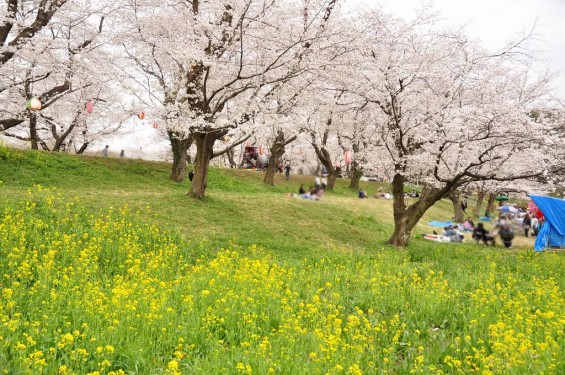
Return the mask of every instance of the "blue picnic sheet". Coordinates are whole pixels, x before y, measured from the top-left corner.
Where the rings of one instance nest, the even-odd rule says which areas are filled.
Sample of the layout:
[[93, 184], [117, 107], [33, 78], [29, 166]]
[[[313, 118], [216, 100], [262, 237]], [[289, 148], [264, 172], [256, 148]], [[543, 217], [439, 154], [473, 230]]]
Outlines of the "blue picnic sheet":
[[445, 227], [450, 225], [454, 225], [454, 223], [450, 221], [431, 221], [427, 223], [427, 224], [431, 226], [444, 228]]

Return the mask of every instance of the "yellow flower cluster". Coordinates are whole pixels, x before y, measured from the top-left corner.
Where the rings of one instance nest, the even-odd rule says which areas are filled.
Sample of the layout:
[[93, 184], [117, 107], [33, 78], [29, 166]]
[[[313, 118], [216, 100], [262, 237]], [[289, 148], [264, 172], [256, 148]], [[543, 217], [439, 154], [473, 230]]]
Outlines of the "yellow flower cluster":
[[[525, 267], [517, 274], [493, 265], [466, 279], [455, 273], [443, 273], [430, 264], [412, 262], [407, 254], [385, 250], [373, 255], [330, 254], [324, 258], [288, 262], [278, 261], [273, 254], [254, 245], [244, 250], [231, 243], [228, 248], [196, 255], [203, 248], [186, 244], [153, 225], [144, 223], [124, 206], [95, 216], [74, 200], [66, 200], [38, 186], [19, 207], [5, 209], [0, 218], [0, 372], [29, 374], [105, 374], [148, 373], [181, 374], [187, 373], [278, 374], [325, 373], [329, 374], [414, 373], [428, 374], [467, 373], [535, 373], [558, 374], [563, 370], [565, 311], [562, 279], [557, 278], [565, 263], [562, 256], [552, 256], [550, 267], [547, 258], [523, 257], [515, 260]], [[543, 267], [553, 273], [544, 278]]]

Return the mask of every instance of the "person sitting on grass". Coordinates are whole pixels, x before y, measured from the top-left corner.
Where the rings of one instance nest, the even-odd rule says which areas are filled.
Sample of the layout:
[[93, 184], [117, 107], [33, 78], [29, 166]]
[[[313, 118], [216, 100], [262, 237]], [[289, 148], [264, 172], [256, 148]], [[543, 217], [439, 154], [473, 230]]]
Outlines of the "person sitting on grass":
[[463, 225], [464, 231], [473, 231], [473, 230], [475, 226], [473, 220], [469, 217], [464, 221]]
[[300, 195], [300, 197], [304, 199], [315, 200], [319, 200], [323, 194], [324, 190], [320, 188], [316, 187], [311, 187], [309, 191], [305, 193]]
[[360, 189], [358, 194], [358, 198], [362, 199], [364, 198], [368, 198], [367, 193], [364, 191], [366, 190]]
[[462, 242], [464, 237], [458, 230], [457, 227], [455, 227], [451, 225], [444, 227], [444, 230], [441, 236], [449, 238], [451, 242]]

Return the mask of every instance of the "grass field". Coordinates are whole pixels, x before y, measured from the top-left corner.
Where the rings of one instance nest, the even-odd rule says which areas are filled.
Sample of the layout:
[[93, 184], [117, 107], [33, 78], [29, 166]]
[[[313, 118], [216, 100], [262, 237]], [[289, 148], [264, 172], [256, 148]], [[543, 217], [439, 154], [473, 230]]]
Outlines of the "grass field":
[[[344, 179], [318, 203], [292, 198], [284, 194], [311, 183], [312, 177], [294, 176], [288, 182], [278, 175], [275, 188], [262, 184], [262, 175], [252, 171], [211, 169], [206, 199], [197, 201], [186, 198], [187, 186], [168, 182], [169, 165], [136, 160], [81, 157], [0, 148], [0, 367], [6, 374], [227, 374], [403, 374], [407, 373], [460, 374], [565, 374], [565, 334], [564, 257], [562, 253], [532, 253], [530, 239], [518, 238], [514, 249], [476, 247], [472, 244], [434, 244], [414, 236], [408, 249], [400, 250], [384, 245], [392, 230], [392, 202], [373, 199], [359, 200]], [[421, 221], [448, 220], [452, 215], [451, 202], [441, 201]], [[381, 185], [373, 182], [361, 184], [371, 196]], [[422, 223], [416, 230], [417, 234], [432, 230]]]

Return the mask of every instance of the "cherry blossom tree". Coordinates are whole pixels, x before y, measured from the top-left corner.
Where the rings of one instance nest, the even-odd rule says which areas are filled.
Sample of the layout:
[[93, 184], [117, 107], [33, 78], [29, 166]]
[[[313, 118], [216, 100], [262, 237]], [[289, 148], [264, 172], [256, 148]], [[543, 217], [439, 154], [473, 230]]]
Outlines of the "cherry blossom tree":
[[[55, 13], [53, 8], [48, 23], [34, 31], [33, 38], [26, 39], [26, 45], [17, 49], [15, 54], [0, 68], [0, 81], [5, 89], [0, 94], [5, 105], [0, 114], [4, 119], [4, 135], [29, 141], [33, 149], [41, 148], [52, 151], [71, 150], [82, 153], [94, 137], [110, 133], [117, 114], [123, 114], [116, 88], [112, 81], [111, 53], [112, 49], [107, 46], [114, 35], [107, 31], [114, 29], [111, 13], [118, 2], [108, 3], [101, 1], [94, 4], [87, 5], [77, 2], [68, 2]], [[41, 11], [47, 2], [42, 1], [36, 9], [37, 2], [22, 2], [21, 11], [29, 15]], [[40, 99], [41, 110], [25, 110], [24, 102], [32, 97]], [[89, 101], [96, 106], [96, 114], [88, 116], [84, 106]]]
[[[538, 74], [518, 60], [512, 49], [490, 54], [458, 32], [447, 30], [436, 31], [422, 14], [415, 22], [407, 22], [372, 12], [361, 22], [366, 28], [366, 45], [371, 47], [358, 51], [363, 65], [356, 71], [358, 84], [349, 88], [366, 101], [368, 107], [372, 108], [380, 144], [375, 153], [394, 173], [392, 184], [395, 230], [388, 243], [398, 246], [406, 246], [413, 228], [426, 211], [437, 201], [448, 196], [467, 183], [486, 180], [506, 181], [530, 178], [541, 174], [540, 167], [521, 162], [524, 155], [542, 155], [551, 151], [561, 141], [558, 137], [547, 140], [546, 136], [550, 130], [545, 124], [535, 122], [527, 115], [533, 108], [543, 102], [548, 92], [548, 77]], [[407, 205], [404, 199], [405, 185], [416, 178], [422, 176], [425, 186], [421, 195], [414, 203]], [[544, 163], [543, 169], [553, 170], [559, 168], [556, 157]]]
[[[0, 94], [7, 90], [13, 89], [14, 85], [19, 85], [23, 84], [22, 80], [13, 80], [9, 74], [13, 71], [13, 67], [5, 69], [6, 65], [16, 57], [23, 53], [29, 53], [33, 51], [37, 51], [32, 42], [37, 34], [41, 33], [44, 29], [52, 20], [54, 16], [65, 4], [68, 0], [44, 0], [31, 2], [23, 0], [9, 0], [0, 5], [0, 15], [2, 19], [0, 22]], [[0, 131], [16, 126], [25, 121], [25, 116], [19, 112], [15, 113], [6, 107], [0, 113]]]
[[315, 53], [315, 46], [325, 33], [325, 26], [329, 21], [336, 4], [336, 0], [274, 1], [242, 0], [222, 2], [204, 2], [196, 0], [180, 2], [147, 0], [132, 3], [132, 12], [129, 16], [136, 32], [127, 47], [146, 75], [156, 81], [160, 91], [151, 93], [161, 105], [162, 113], [175, 140], [183, 141], [189, 138], [196, 144], [195, 173], [189, 196], [199, 198], [204, 196], [209, 162], [214, 150], [214, 144], [232, 129], [247, 126], [257, 114], [260, 103], [268, 99], [273, 88], [286, 83], [309, 69], [309, 56]]

